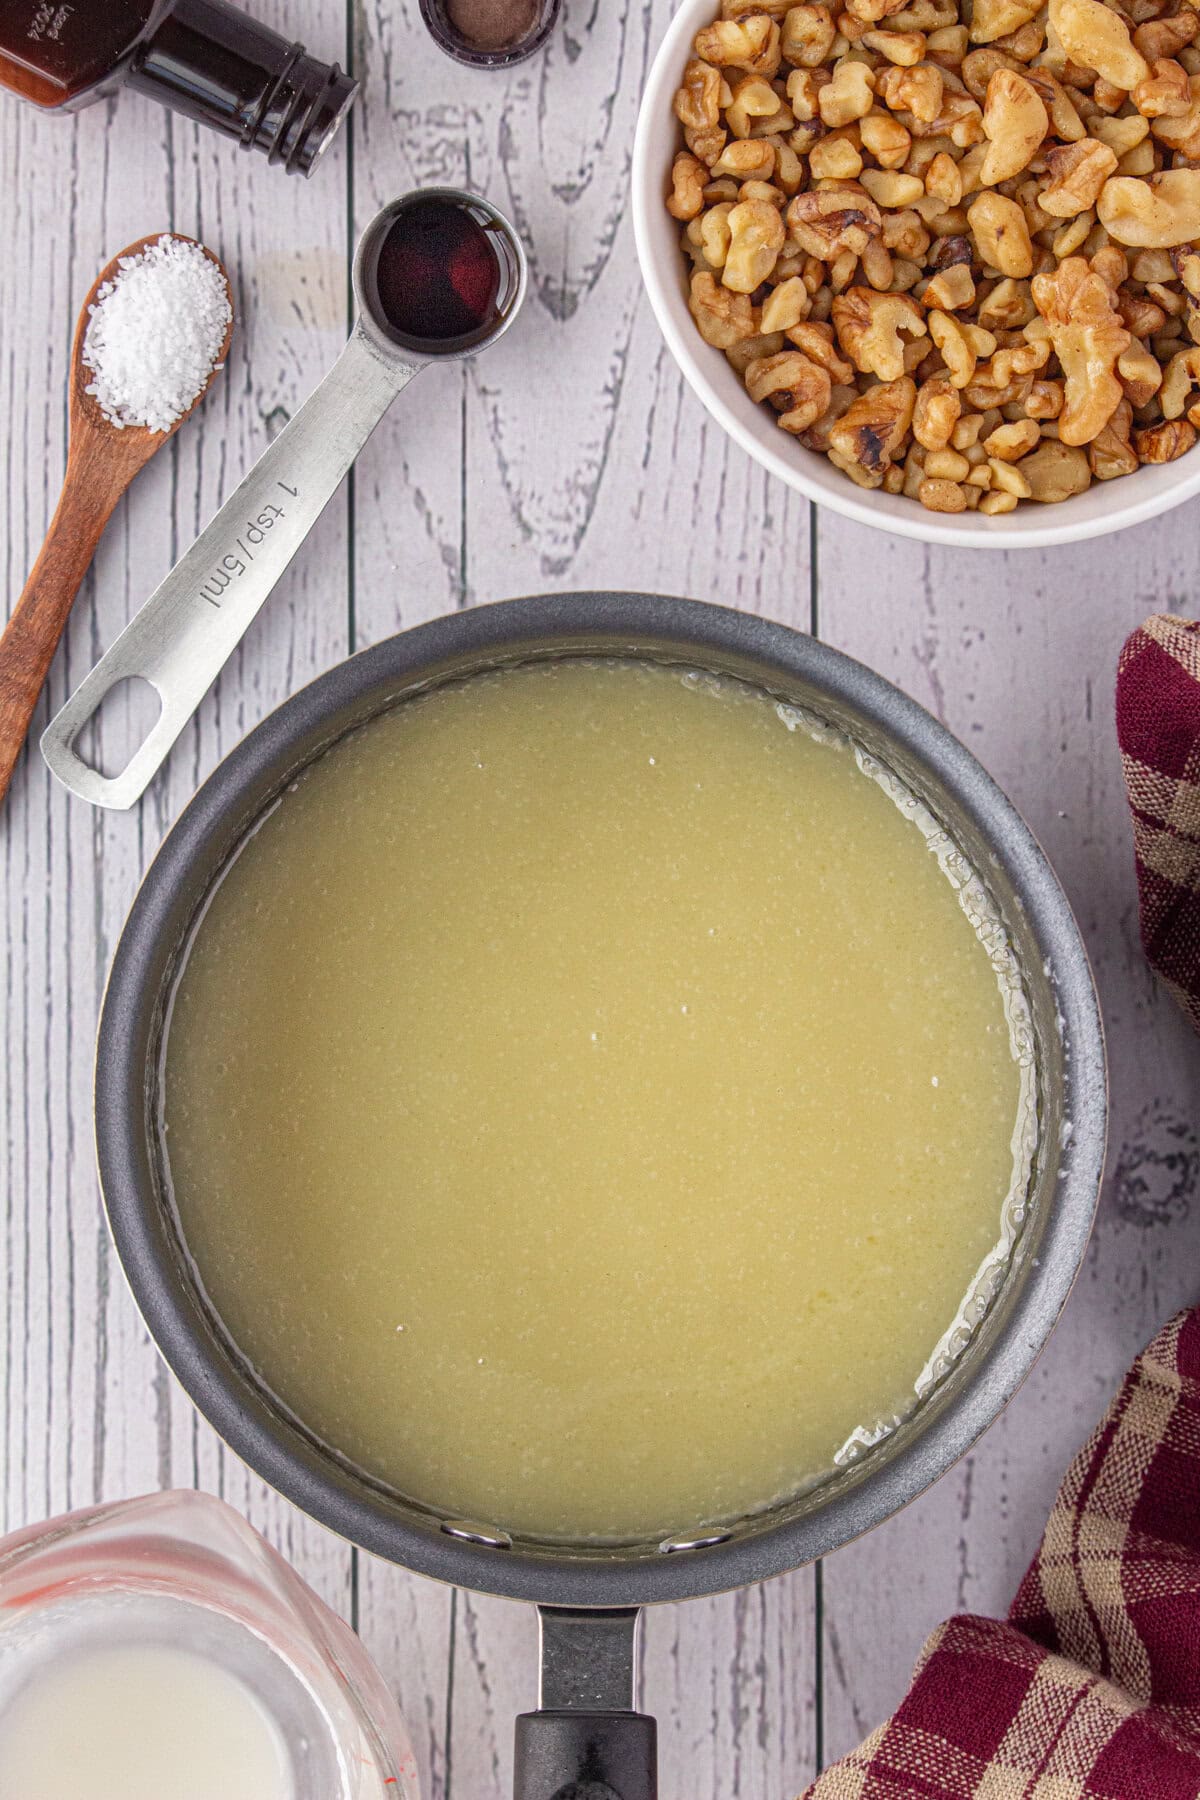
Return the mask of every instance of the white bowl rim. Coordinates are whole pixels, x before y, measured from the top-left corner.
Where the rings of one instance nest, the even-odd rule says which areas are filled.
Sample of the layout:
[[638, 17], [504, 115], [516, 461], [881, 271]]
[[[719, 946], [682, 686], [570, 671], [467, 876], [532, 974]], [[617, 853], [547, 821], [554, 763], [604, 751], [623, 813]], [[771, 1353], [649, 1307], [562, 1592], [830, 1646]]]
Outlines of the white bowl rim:
[[[683, 257], [677, 254], [668, 273], [654, 239], [664, 220], [675, 229], [664, 207], [670, 159], [678, 145], [671, 103], [694, 31], [717, 14], [716, 0], [682, 0], [650, 67], [636, 126], [631, 171], [634, 236], [642, 279], [662, 335], [688, 384], [721, 428], [763, 467], [810, 500], [866, 526], [911, 539], [966, 548], [1035, 549], [1090, 540], [1154, 518], [1200, 492], [1200, 444], [1173, 464], [1146, 466], [1111, 483], [1094, 483], [1086, 493], [1059, 503], [1021, 507], [1012, 513], [990, 517], [970, 512], [956, 515], [934, 514], [907, 497], [857, 488], [822, 456], [788, 440], [776, 450], [755, 434], [748, 421], [761, 410], [747, 397], [743, 417], [717, 392], [709, 371], [723, 355], [703, 342], [687, 310], [683, 290]], [[1110, 489], [1126, 490], [1138, 490], [1120, 502]]]

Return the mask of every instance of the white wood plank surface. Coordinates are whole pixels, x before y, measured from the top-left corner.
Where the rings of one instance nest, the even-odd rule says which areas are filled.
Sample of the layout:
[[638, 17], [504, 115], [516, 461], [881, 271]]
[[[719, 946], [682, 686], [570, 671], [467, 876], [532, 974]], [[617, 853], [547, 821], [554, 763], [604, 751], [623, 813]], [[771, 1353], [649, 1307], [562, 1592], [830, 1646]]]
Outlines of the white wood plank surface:
[[239, 323], [229, 367], [202, 414], [140, 479], [110, 527], [55, 667], [38, 724], [64, 697], [333, 359], [350, 321], [349, 250], [377, 205], [418, 181], [470, 181], [512, 213], [529, 242], [533, 281], [524, 319], [486, 359], [423, 373], [391, 413], [137, 813], [95, 814], [58, 792], [36, 754], [19, 771], [0, 825], [2, 1276], [3, 1505], [6, 1529], [97, 1499], [193, 1483], [231, 1498], [360, 1630], [407, 1711], [430, 1800], [489, 1800], [508, 1791], [513, 1712], [533, 1703], [535, 1628], [528, 1609], [442, 1589], [347, 1549], [268, 1491], [219, 1445], [161, 1367], [127, 1294], [100, 1216], [90, 1148], [92, 1035], [108, 958], [141, 871], [199, 779], [278, 700], [346, 652], [441, 611], [522, 592], [624, 586], [723, 600], [817, 632], [895, 679], [960, 733], [1023, 808], [1062, 873], [1093, 952], [1111, 1043], [1114, 1113], [1109, 1175], [1088, 1263], [1049, 1352], [1006, 1416], [957, 1470], [894, 1522], [814, 1569], [746, 1593], [652, 1612], [645, 1631], [644, 1704], [659, 1715], [666, 1800], [784, 1800], [895, 1704], [923, 1635], [951, 1608], [1003, 1609], [1035, 1541], [1058, 1475], [1138, 1345], [1173, 1307], [1200, 1296], [1199, 1046], [1147, 973], [1138, 949], [1132, 864], [1111, 718], [1114, 657], [1125, 632], [1156, 606], [1192, 612], [1200, 506], [1082, 549], [1007, 556], [926, 551], [815, 513], [728, 443], [684, 387], [658, 336], [637, 277], [627, 199], [628, 163], [640, 86], [670, 0], [599, 7], [570, 0], [544, 58], [505, 74], [458, 69], [424, 38], [414, 0], [250, 0], [251, 10], [328, 55], [348, 56], [365, 85], [350, 128], [311, 183], [302, 183], [131, 96], [67, 121], [0, 100], [0, 214], [11, 249], [0, 262], [0, 430], [5, 440], [0, 536], [6, 607], [16, 598], [50, 516], [65, 455], [65, 366], [75, 310], [97, 267], [133, 237], [169, 225], [211, 243], [235, 274]]

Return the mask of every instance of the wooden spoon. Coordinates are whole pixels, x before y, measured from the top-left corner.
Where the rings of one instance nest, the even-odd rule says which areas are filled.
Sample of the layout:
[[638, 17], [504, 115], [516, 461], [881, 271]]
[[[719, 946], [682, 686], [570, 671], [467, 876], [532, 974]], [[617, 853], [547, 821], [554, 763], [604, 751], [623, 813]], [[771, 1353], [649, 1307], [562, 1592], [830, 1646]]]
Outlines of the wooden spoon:
[[216, 364], [191, 407], [165, 432], [137, 426], [116, 427], [106, 418], [95, 398], [84, 391], [93, 377], [83, 364], [82, 353], [91, 308], [102, 285], [116, 277], [120, 260], [137, 254], [166, 234], [194, 243], [180, 234], [159, 232], [130, 244], [102, 269], [86, 298], [78, 318], [73, 345], [69, 391], [69, 449], [62, 491], [43, 546], [0, 641], [0, 802], [5, 795], [35, 707], [77, 593], [111, 513], [135, 476], [199, 405], [227, 356], [232, 330], [232, 295], [228, 275], [218, 258], [204, 246], [199, 246], [220, 271], [230, 298], [231, 318]]

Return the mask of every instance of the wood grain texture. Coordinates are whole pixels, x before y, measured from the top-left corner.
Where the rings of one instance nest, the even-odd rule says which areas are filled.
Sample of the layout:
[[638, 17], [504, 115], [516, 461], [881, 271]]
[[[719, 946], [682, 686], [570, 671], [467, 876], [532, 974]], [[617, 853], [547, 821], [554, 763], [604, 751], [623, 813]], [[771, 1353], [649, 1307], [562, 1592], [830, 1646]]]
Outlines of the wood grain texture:
[[63, 699], [332, 361], [350, 321], [349, 251], [377, 206], [418, 181], [472, 182], [512, 214], [528, 240], [532, 278], [527, 315], [485, 359], [425, 372], [393, 409], [136, 814], [103, 816], [67, 799], [35, 756], [19, 768], [0, 831], [3, 858], [0, 1119], [4, 1214], [2, 1355], [4, 1520], [11, 1526], [96, 1499], [177, 1483], [220, 1491], [250, 1517], [360, 1630], [408, 1714], [429, 1800], [496, 1800], [508, 1790], [513, 1713], [534, 1701], [536, 1628], [528, 1609], [444, 1589], [349, 1550], [262, 1487], [200, 1422], [153, 1352], [107, 1243], [91, 1164], [91, 1039], [108, 959], [141, 870], [200, 778], [271, 705], [350, 649], [445, 610], [521, 592], [626, 586], [724, 601], [810, 628], [889, 675], [959, 732], [1020, 804], [1062, 873], [1094, 955], [1113, 1055], [1114, 1133], [1098, 1232], [1059, 1331], [1024, 1391], [961, 1467], [889, 1525], [813, 1569], [745, 1593], [653, 1611], [644, 1630], [643, 1703], [659, 1715], [665, 1800], [783, 1800], [894, 1705], [924, 1634], [951, 1608], [1003, 1609], [1033, 1546], [1057, 1478], [1142, 1338], [1197, 1289], [1200, 1048], [1143, 965], [1111, 707], [1116, 650], [1126, 631], [1156, 606], [1191, 612], [1200, 506], [1083, 549], [1003, 556], [927, 551], [816, 513], [732, 447], [685, 388], [659, 338], [636, 273], [626, 188], [640, 84], [671, 5], [569, 1], [545, 57], [506, 73], [466, 71], [442, 58], [422, 33], [414, 0], [253, 0], [252, 10], [324, 54], [348, 56], [365, 83], [349, 129], [311, 183], [297, 181], [131, 96], [68, 121], [0, 102], [0, 207], [13, 247], [0, 269], [0, 429], [6, 431], [0, 559], [9, 600], [19, 592], [50, 517], [65, 458], [65, 396], [71, 322], [88, 283], [115, 246], [168, 225], [212, 245], [235, 277], [239, 329], [220, 389], [117, 509], [56, 661], [35, 727]]
[[[1008, 1410], [961, 1466], [901, 1516], [829, 1561], [825, 1573], [827, 1754], [839, 1754], [896, 1702], [923, 1636], [952, 1609], [1003, 1611], [1034, 1549], [1064, 1465], [1089, 1432], [1138, 1348], [1174, 1309], [1200, 1299], [1200, 1219], [1195, 1204], [1200, 1152], [1196, 1131], [1200, 1043], [1144, 963], [1139, 944], [1131, 844], [1113, 720], [1115, 662], [1125, 635], [1152, 609], [1195, 611], [1192, 586], [1200, 511], [1193, 503], [1155, 523], [1085, 547], [1001, 556], [982, 571], [972, 554], [905, 545], [822, 516], [819, 547], [821, 635], [891, 675], [970, 744], [1021, 809], [1058, 869], [1089, 946], [1108, 1034], [1112, 1106], [1108, 1170], [1092, 1244], [1072, 1298], [1046, 1353]], [[874, 599], [865, 603], [861, 572], [869, 555]]]
[[[193, 1481], [227, 1495], [298, 1561], [326, 1597], [349, 1609], [350, 1552], [291, 1511], [222, 1450], [168, 1380], [126, 1292], [101, 1220], [88, 1126], [94, 1029], [107, 961], [142, 869], [197, 780], [266, 708], [345, 651], [348, 584], [344, 504], [324, 519], [317, 560], [293, 572], [235, 666], [206, 702], [163, 780], [135, 815], [101, 815], [67, 800], [34, 752], [18, 767], [4, 821], [3, 1128], [6, 1224], [3, 1458], [6, 1517], [14, 1523], [108, 1497]], [[3, 565], [9, 597], [18, 593], [47, 524], [64, 467], [67, 358], [75, 316], [94, 275], [116, 250], [148, 232], [174, 227], [211, 245], [232, 272], [240, 327], [224, 377], [197, 417], [143, 473], [108, 528], [55, 662], [33, 729], [58, 707], [259, 451], [282, 413], [294, 409], [328, 364], [344, 331], [348, 292], [342, 204], [311, 210], [303, 185], [131, 95], [72, 118], [49, 118], [7, 102], [0, 113], [0, 167], [13, 246], [0, 277], [0, 416], [10, 429], [5, 485]], [[266, 4], [256, 10], [282, 26], [287, 8]]]

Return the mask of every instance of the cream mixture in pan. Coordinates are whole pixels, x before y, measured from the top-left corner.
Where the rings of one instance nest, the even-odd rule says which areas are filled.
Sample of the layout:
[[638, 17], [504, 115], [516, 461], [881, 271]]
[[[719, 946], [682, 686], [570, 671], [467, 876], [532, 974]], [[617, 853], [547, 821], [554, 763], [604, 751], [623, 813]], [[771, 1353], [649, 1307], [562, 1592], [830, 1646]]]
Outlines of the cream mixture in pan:
[[1027, 1016], [1014, 959], [984, 890], [915, 798], [838, 734], [741, 682], [646, 663], [568, 658], [469, 678], [411, 699], [339, 743], [301, 776], [240, 849], [198, 923], [175, 994], [164, 1056], [162, 1114], [172, 1191], [201, 1280], [233, 1340], [283, 1404], [340, 1454], [438, 1512], [550, 1538], [644, 1538], [739, 1517], [817, 1478], [912, 1408], [1009, 1247], [1029, 1176], [1033, 1074]]

